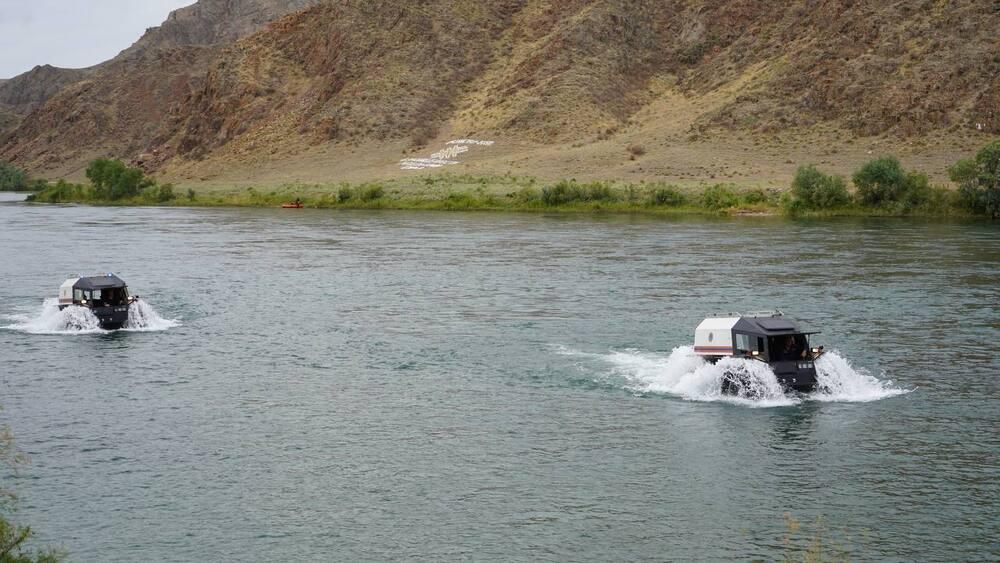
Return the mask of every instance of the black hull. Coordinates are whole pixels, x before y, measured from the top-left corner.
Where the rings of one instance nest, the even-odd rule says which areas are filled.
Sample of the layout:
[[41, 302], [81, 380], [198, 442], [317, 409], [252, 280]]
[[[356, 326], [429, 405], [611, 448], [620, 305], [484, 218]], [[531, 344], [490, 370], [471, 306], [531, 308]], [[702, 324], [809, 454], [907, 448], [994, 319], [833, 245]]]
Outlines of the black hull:
[[801, 361], [779, 361], [771, 364], [778, 381], [786, 391], [791, 390], [802, 393], [806, 393], [814, 391], [817, 385], [817, 375], [813, 361], [809, 360], [803, 360]]
[[[118, 330], [124, 327], [128, 320], [128, 306], [102, 307], [91, 307], [84, 305], [76, 305], [85, 307], [91, 310], [98, 320], [100, 328], [104, 330]], [[60, 305], [59, 310], [65, 309], [69, 305]]]
[[[776, 378], [784, 392], [810, 393], [816, 390], [817, 386], [816, 370], [812, 361], [806, 362], [786, 361], [788, 362], [776, 362], [769, 364], [775, 373]], [[737, 368], [732, 370], [727, 370], [722, 379], [722, 393], [729, 395], [745, 396], [749, 398], [761, 398], [755, 396], [761, 392], [759, 384], [749, 372]]]

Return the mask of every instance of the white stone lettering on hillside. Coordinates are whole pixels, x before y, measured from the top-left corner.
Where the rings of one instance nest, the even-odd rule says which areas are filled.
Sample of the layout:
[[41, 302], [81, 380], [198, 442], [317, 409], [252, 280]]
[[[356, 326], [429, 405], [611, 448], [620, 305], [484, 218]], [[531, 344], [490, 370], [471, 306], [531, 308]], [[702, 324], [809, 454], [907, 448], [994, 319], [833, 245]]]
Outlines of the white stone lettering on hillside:
[[427, 158], [405, 158], [400, 161], [400, 167], [404, 170], [421, 170], [429, 168], [436, 168], [460, 163], [457, 157], [469, 151], [471, 147], [488, 147], [493, 145], [495, 141], [490, 141], [470, 139], [459, 139], [447, 142], [446, 147], [432, 154]]

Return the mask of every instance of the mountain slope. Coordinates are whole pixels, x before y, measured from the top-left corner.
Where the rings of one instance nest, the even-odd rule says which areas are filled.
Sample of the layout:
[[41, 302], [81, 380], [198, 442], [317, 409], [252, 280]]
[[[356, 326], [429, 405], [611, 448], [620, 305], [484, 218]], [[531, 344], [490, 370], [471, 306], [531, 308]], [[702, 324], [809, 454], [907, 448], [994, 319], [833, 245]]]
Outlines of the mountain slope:
[[165, 22], [157, 27], [151, 28], [133, 45], [121, 53], [118, 57], [129, 57], [149, 50], [196, 45], [208, 45], [227, 44], [257, 31], [281, 16], [301, 10], [318, 2], [318, 0], [200, 0], [194, 4], [171, 12]]
[[[866, 3], [849, 0], [796, 0], [780, 4], [761, 0], [562, 0], [505, 0], [487, 3], [458, 0], [325, 2], [283, 18], [235, 43], [193, 47], [182, 42], [235, 36], [218, 30], [222, 18], [254, 18], [249, 2], [201, 0], [198, 10], [176, 16], [103, 69], [101, 77], [65, 89], [26, 119], [0, 147], [0, 156], [37, 170], [67, 170], [96, 153], [140, 159], [145, 166], [172, 174], [214, 174], [220, 170], [247, 170], [322, 154], [330, 173], [351, 171], [351, 151], [383, 152], [380, 174], [393, 167], [391, 153], [416, 148], [441, 137], [487, 136], [536, 154], [549, 150], [592, 155], [611, 140], [650, 142], [663, 146], [707, 138], [765, 139], [768, 135], [826, 130], [859, 138], [878, 135], [896, 139], [972, 131], [1000, 134], [1000, 53], [994, 31], [1000, 27], [1000, 3], [973, 0]], [[531, 155], [518, 160], [520, 167], [532, 170]]]
[[[120, 72], [131, 72], [134, 78], [136, 70], [147, 70], [142, 64], [143, 57], [157, 51], [175, 48], [227, 44], [258, 30], [279, 17], [314, 4], [318, 0], [201, 0], [189, 6], [173, 11], [161, 26], [148, 29], [138, 41], [113, 59], [87, 69], [66, 69], [43, 65], [8, 80], [0, 81], [0, 134], [11, 129], [24, 117], [67, 87], [87, 79], [100, 81], [115, 80]], [[120, 64], [127, 60], [138, 61], [138, 66], [124, 70]], [[160, 78], [154, 74], [148, 78]]]
[[88, 70], [59, 68], [48, 65], [41, 65], [11, 79], [0, 81], [0, 133], [13, 128], [26, 115], [41, 105], [66, 86], [82, 79], [87, 75]]

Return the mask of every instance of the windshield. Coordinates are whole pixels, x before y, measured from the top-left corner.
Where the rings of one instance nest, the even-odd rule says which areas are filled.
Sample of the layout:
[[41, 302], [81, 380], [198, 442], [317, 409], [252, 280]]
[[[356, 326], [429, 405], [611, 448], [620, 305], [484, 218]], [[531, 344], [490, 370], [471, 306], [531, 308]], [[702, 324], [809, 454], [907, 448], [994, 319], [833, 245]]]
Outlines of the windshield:
[[793, 361], [806, 358], [808, 350], [808, 337], [804, 334], [793, 334], [770, 337], [769, 341], [770, 361]]

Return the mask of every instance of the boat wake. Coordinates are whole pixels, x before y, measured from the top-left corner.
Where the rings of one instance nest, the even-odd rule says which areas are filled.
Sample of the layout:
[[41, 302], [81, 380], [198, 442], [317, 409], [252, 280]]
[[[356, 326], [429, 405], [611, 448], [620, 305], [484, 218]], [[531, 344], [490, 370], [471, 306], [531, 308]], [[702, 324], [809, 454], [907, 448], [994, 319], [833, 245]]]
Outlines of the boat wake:
[[[7, 315], [3, 317], [13, 322], [0, 328], [34, 334], [70, 334], [74, 335], [112, 332], [100, 328], [99, 321], [90, 309], [77, 306], [71, 306], [59, 311], [58, 300], [50, 298], [44, 301], [41, 311], [36, 316], [22, 315]], [[146, 301], [138, 300], [130, 305], [128, 321], [121, 330], [128, 332], [162, 331], [180, 325], [180, 321], [162, 318]]]
[[[816, 361], [818, 389], [810, 394], [785, 393], [769, 365], [759, 361], [731, 358], [725, 358], [713, 365], [694, 353], [693, 346], [676, 347], [668, 356], [634, 350], [615, 351], [605, 354], [593, 354], [560, 348], [559, 353], [588, 360], [581, 368], [589, 371], [595, 368], [599, 371], [598, 379], [603, 383], [620, 386], [635, 393], [669, 394], [693, 401], [720, 401], [756, 407], [769, 407], [795, 405], [807, 401], [842, 402], [869, 402], [904, 394], [913, 391], [895, 386], [892, 381], [880, 379], [869, 374], [863, 369], [852, 367], [848, 361], [834, 352], [828, 352]], [[722, 379], [726, 372], [740, 371], [749, 385], [737, 395], [722, 394]]]

